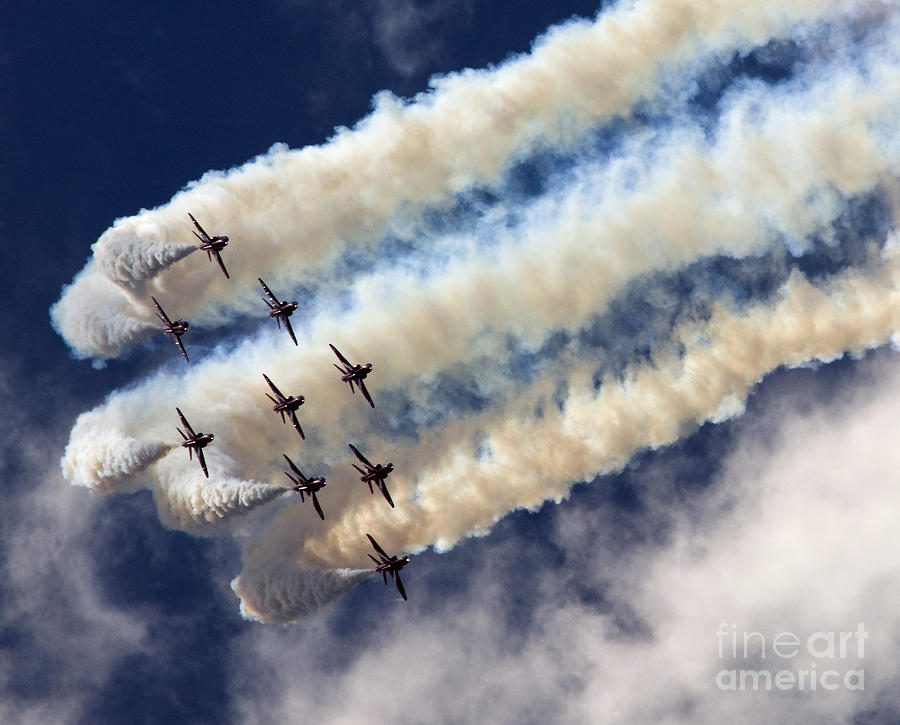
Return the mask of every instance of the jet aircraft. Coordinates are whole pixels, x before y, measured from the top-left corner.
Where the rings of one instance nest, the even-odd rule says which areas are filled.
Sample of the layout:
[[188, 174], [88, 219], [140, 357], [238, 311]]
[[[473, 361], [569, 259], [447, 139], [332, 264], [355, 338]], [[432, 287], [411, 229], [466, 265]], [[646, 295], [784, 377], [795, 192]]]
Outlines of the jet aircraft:
[[363, 382], [366, 377], [371, 371], [373, 366], [370, 362], [363, 365], [355, 365], [350, 363], [333, 344], [329, 345], [343, 366], [333, 365], [342, 373], [342, 381], [347, 382], [350, 386], [351, 392], [355, 392], [354, 384], [358, 387], [363, 397], [367, 400], [371, 407], [375, 407], [371, 397]]
[[218, 263], [226, 278], [230, 278], [220, 254], [223, 248], [229, 243], [229, 236], [218, 236], [210, 237], [195, 219], [192, 214], [188, 213], [197, 231], [192, 230], [193, 234], [200, 240], [199, 248], [203, 251], [207, 252], [208, 258], [211, 262], [213, 255]]
[[189, 326], [188, 322], [180, 319], [173, 322], [170, 320], [155, 297], [151, 297], [156, 308], [157, 315], [164, 325], [164, 332], [170, 336], [173, 341], [179, 348], [186, 361], [190, 362], [180, 337], [186, 332]]
[[297, 409], [306, 401], [304, 395], [294, 396], [284, 396], [264, 372], [263, 374], [264, 378], [274, 394], [274, 397], [266, 392], [267, 397], [275, 404], [273, 410], [280, 413], [282, 422], [286, 422], [285, 415], [289, 416], [292, 424], [299, 434], [302, 440], [306, 438], [299, 423], [296, 413]]
[[312, 478], [306, 478], [291, 459], [283, 455], [296, 477], [285, 470], [285, 474], [293, 483], [293, 490], [300, 494], [301, 501], [304, 501], [304, 493], [309, 494], [312, 500], [313, 506], [320, 518], [324, 521], [324, 514], [318, 501], [316, 496], [316, 492], [327, 485], [325, 479], [320, 477]]
[[382, 574], [385, 585], [389, 574], [395, 582], [398, 590], [404, 600], [407, 600], [407, 596], [403, 587], [400, 577], [399, 572], [404, 566], [410, 562], [410, 557], [406, 556], [400, 557], [387, 555], [371, 535], [366, 534], [374, 549], [379, 555], [379, 560], [370, 554], [369, 556], [376, 564], [376, 571]]
[[352, 464], [357, 471], [362, 474], [361, 480], [368, 484], [370, 493], [374, 494], [373, 484], [379, 488], [389, 504], [393, 508], [394, 504], [386, 486], [385, 480], [393, 469], [392, 463], [374, 465], [352, 444], [348, 444], [351, 449], [358, 459], [365, 467], [365, 469], [361, 468], [355, 464]]
[[290, 316], [299, 306], [296, 301], [290, 302], [278, 300], [261, 278], [257, 278], [269, 299], [263, 298], [270, 310], [269, 315], [275, 319], [279, 329], [283, 320], [287, 331], [295, 345], [299, 345], [296, 338], [289, 319]]
[[205, 434], [201, 432], [195, 433], [188, 422], [180, 409], [176, 407], [176, 410], [182, 423], [189, 435], [188, 435], [179, 428], [176, 428], [184, 440], [182, 446], [189, 450], [189, 457], [192, 458], [193, 452], [196, 449], [198, 460], [205, 476], [209, 477], [207, 467], [202, 449], [214, 439], [214, 435], [211, 433]]

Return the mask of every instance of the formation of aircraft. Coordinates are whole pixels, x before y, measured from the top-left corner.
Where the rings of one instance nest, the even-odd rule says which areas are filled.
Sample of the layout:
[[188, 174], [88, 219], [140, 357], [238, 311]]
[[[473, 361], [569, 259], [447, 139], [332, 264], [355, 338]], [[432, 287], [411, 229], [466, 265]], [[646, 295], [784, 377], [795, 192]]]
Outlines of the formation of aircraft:
[[299, 345], [292, 328], [289, 317], [299, 306], [296, 301], [289, 302], [285, 301], [279, 301], [262, 279], [258, 277], [258, 280], [269, 299], [263, 298], [269, 308], [269, 315], [275, 319], [279, 329], [283, 321], [288, 333], [295, 345]]
[[385, 480], [394, 468], [392, 463], [374, 465], [352, 444], [348, 444], [353, 452], [365, 468], [361, 468], [355, 464], [351, 464], [361, 475], [361, 480], [368, 485], [371, 494], [374, 494], [373, 485], [378, 487], [389, 504], [393, 508], [394, 504], [388, 491]]
[[324, 514], [316, 496], [316, 492], [327, 485], [325, 479], [320, 477], [312, 478], [307, 478], [286, 454], [284, 457], [291, 469], [294, 475], [292, 473], [285, 471], [285, 475], [293, 482], [293, 490], [299, 493], [302, 502], [304, 499], [304, 493], [309, 494], [312, 500], [313, 506], [320, 518], [324, 521]]
[[214, 256], [226, 278], [230, 278], [220, 254], [229, 241], [229, 236], [215, 236], [211, 237], [200, 225], [190, 212], [187, 212], [197, 230], [192, 232], [200, 241], [199, 247], [202, 251], [206, 251], [210, 262]]
[[304, 395], [294, 396], [284, 396], [264, 372], [263, 374], [264, 378], [274, 394], [274, 396], [266, 393], [267, 397], [275, 404], [273, 410], [281, 415], [282, 423], [286, 422], [286, 414], [290, 419], [292, 424], [299, 434], [302, 440], [306, 438], [299, 423], [296, 413], [297, 409], [306, 401]]
[[384, 583], [387, 584], [387, 576], [390, 575], [395, 582], [397, 588], [402, 598], [407, 601], [407, 596], [403, 587], [399, 572], [402, 568], [410, 562], [410, 556], [399, 557], [395, 555], [389, 556], [368, 532], [366, 535], [379, 557], [377, 559], [369, 553], [369, 557], [375, 562], [376, 566], [375, 570], [383, 575]]
[[[394, 504], [386, 485], [386, 479], [393, 470], [393, 464], [372, 464], [352, 443], [348, 445], [362, 466], [352, 464], [373, 495], [376, 486], [393, 509]], [[292, 484], [292, 490], [298, 493], [303, 502], [308, 494], [318, 516], [324, 521], [324, 514], [316, 494], [327, 485], [323, 477], [308, 478], [288, 456], [283, 455], [291, 471], [283, 471]], [[388, 574], [393, 579], [402, 599], [407, 599], [399, 571], [411, 561], [409, 556], [388, 555], [372, 536], [367, 533], [368, 538], [378, 557], [368, 554], [375, 564], [375, 571], [381, 573], [386, 585]], [[341, 380], [348, 383], [353, 394], [357, 388], [370, 406], [376, 407], [363, 381], [373, 369], [372, 363], [352, 364], [334, 345], [330, 344], [341, 365], [333, 365], [341, 372]], [[295, 411], [306, 401], [304, 396], [284, 395], [264, 372], [264, 378], [272, 394], [265, 393], [274, 404], [273, 410], [280, 414], [283, 424], [289, 419], [301, 438], [306, 440]], [[180, 409], [175, 407], [184, 430], [176, 428], [183, 439], [181, 445], [188, 449], [190, 460], [195, 452], [205, 476], [209, 477], [203, 450], [215, 438], [212, 433], [195, 432]], [[289, 319], [292, 313], [298, 309], [298, 303], [279, 300], [261, 278], [257, 278], [266, 295], [265, 302], [280, 329], [282, 322], [294, 344], [298, 343]], [[190, 213], [188, 214], [196, 230], [191, 230], [200, 242], [199, 249], [206, 251], [210, 262], [214, 256], [226, 278], [230, 278], [220, 254], [229, 241], [227, 236], [210, 236]], [[183, 320], [170, 320], [156, 298], [152, 297], [157, 315], [164, 326], [164, 330], [178, 346], [185, 360], [190, 361], [180, 338], [188, 329], [189, 323]]]
[[164, 325], [164, 332], [170, 336], [173, 341], [179, 348], [186, 361], [190, 362], [186, 351], [180, 338], [187, 330], [189, 326], [189, 322], [179, 319], [172, 322], [168, 317], [155, 297], [151, 297], [155, 306], [157, 315]]
[[328, 344], [340, 361], [342, 366], [334, 365], [342, 374], [342, 381], [347, 382], [350, 386], [351, 392], [355, 392], [354, 385], [356, 385], [365, 399], [366, 399], [372, 408], [376, 407], [363, 381], [372, 370], [372, 363], [367, 363], [362, 365], [350, 363], [333, 344]]
[[201, 432], [195, 433], [180, 409], [175, 407], [179, 417], [188, 434], [177, 428], [183, 439], [182, 446], [188, 449], [189, 453], [189, 458], [192, 458], [194, 450], [196, 450], [197, 457], [205, 476], [209, 477], [208, 471], [203, 452], [203, 448], [207, 446], [215, 438], [212, 433], [205, 434]]

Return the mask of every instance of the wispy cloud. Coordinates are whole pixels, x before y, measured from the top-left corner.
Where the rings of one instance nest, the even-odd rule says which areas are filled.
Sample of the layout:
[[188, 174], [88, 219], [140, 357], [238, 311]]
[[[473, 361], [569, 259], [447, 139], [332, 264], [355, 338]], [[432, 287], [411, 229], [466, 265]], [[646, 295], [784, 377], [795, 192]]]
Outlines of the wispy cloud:
[[375, 36], [377, 45], [393, 69], [407, 77], [419, 72], [429, 63], [439, 59], [445, 51], [443, 40], [449, 27], [455, 29], [472, 21], [473, 9], [471, 0], [433, 0], [423, 3], [412, 0], [378, 0], [374, 17]]

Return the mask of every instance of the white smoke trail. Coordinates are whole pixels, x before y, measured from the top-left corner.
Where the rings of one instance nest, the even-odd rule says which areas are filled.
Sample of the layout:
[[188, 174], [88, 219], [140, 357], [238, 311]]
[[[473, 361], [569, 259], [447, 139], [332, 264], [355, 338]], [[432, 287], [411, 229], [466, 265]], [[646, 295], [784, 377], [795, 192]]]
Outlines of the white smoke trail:
[[153, 462], [168, 452], [174, 446], [162, 442], [136, 438], [108, 425], [107, 416], [95, 411], [81, 415], [73, 428], [70, 445], [66, 449], [61, 465], [65, 478], [71, 482], [89, 487], [99, 493], [116, 493], [133, 492], [147, 485], [146, 477], [140, 476]]
[[233, 533], [226, 523], [236, 526], [245, 526], [244, 517], [252, 511], [285, 494], [285, 488], [261, 482], [239, 480], [220, 477], [211, 480], [205, 477], [199, 469], [188, 475], [184, 475], [179, 466], [169, 465], [164, 468], [164, 461], [157, 464], [157, 478], [153, 487], [153, 495], [162, 523], [171, 528], [201, 535], [211, 535]]
[[[672, 269], [708, 255], [722, 253], [738, 256], [762, 253], [784, 236], [801, 245], [810, 235], [826, 236], [845, 207], [843, 197], [870, 191], [897, 166], [897, 153], [873, 127], [877, 123], [893, 129], [899, 110], [889, 99], [900, 97], [900, 71], [879, 67], [866, 73], [832, 77], [797, 95], [792, 88], [771, 99], [748, 93], [726, 113], [715, 145], [707, 151], [695, 134], [673, 133], [676, 144], [649, 152], [639, 143], [630, 158], [585, 178], [561, 199], [535, 203], [520, 226], [506, 233], [500, 244], [488, 252], [478, 248], [423, 280], [419, 275], [403, 275], [392, 269], [360, 278], [354, 286], [357, 304], [349, 314], [312, 320], [302, 337], [323, 349], [336, 331], [379, 360], [390, 360], [370, 384], [377, 386], [407, 385], [410, 374], [426, 379], [441, 369], [480, 355], [492, 357], [501, 383], [505, 376], [502, 345], [485, 346], [484, 333], [504, 335], [512, 332], [536, 348], [556, 329], [578, 330], [633, 278], [655, 270]], [[232, 358], [246, 361], [238, 371], [213, 360], [213, 369], [194, 365], [178, 385], [203, 407], [210, 388], [199, 381], [214, 378], [233, 395], [238, 389], [245, 400], [257, 399], [261, 370], [293, 385], [310, 386], [308, 369], [323, 367], [323, 356], [309, 357], [308, 345], [288, 358], [281, 347], [259, 349], [258, 343], [239, 349]], [[631, 191], [621, 192], [622, 179], [636, 164], [645, 167]], [[156, 398], [176, 382], [166, 376], [150, 385]], [[119, 412], [116, 420], [130, 419], [142, 431], [150, 421]], [[884, 90], [886, 98], [870, 98], [872, 86]], [[478, 376], [487, 374], [480, 362]]]
[[[131, 437], [159, 423], [159, 413], [171, 418], [171, 407], [147, 406], [143, 398], [163, 399], [173, 388], [188, 406], [206, 408], [212, 394], [224, 416], [239, 416], [252, 425], [237, 426], [226, 450], [236, 447], [235, 459], [259, 459], [263, 450], [271, 456], [273, 439], [256, 432], [268, 429], [258, 401], [266, 390], [259, 373], [265, 371], [288, 391], [302, 386], [310, 399], [311, 417], [322, 438], [342, 435], [348, 415], [331, 382], [329, 343], [336, 330], [356, 348], [389, 362], [369, 382], [375, 391], [430, 379], [443, 369], [475, 360], [480, 387], [492, 392], [508, 384], [503, 336], [513, 333], [537, 349], [551, 333], [562, 328], [578, 330], [604, 310], [607, 301], [635, 277], [654, 270], [672, 269], [711, 254], [743, 255], [763, 252], [785, 236], [798, 245], [811, 235], [826, 236], [845, 207], [843, 197], [872, 190], [897, 164], [896, 154], [871, 127], [877, 121], [893, 128], [899, 111], [888, 99], [870, 98], [872, 85], [884, 91], [889, 99], [900, 96], [900, 71], [879, 67], [864, 74], [831, 77], [799, 95], [790, 88], [771, 99], [748, 93], [725, 116], [717, 143], [707, 152], [695, 135], [673, 134], [678, 143], [649, 155], [643, 143], [636, 147], [635, 162], [648, 167], [628, 193], [621, 192], [623, 172], [616, 166], [584, 181], [559, 200], [538, 203], [489, 255], [480, 248], [425, 278], [399, 275], [393, 270], [371, 274], [356, 281], [356, 308], [336, 317], [325, 315], [308, 322], [301, 350], [260, 341], [240, 347], [228, 360], [215, 359], [192, 366], [178, 381], [167, 375], [146, 382], [136, 395], [129, 393], [106, 416], [103, 428], [127, 422]], [[317, 396], [328, 404], [312, 412]], [[264, 467], [252, 475], [272, 473]]]
[[[66, 479], [101, 493], [126, 493], [152, 486], [161, 521], [169, 527], [202, 535], [225, 533], [224, 523], [229, 517], [242, 516], [284, 494], [285, 488], [261, 482], [230, 479], [220, 475], [213, 479], [205, 478], [196, 461], [190, 461], [179, 444], [145, 437], [149, 431], [145, 431], [143, 436], [126, 432], [114, 422], [121, 408], [115, 403], [103, 412], [93, 411], [81, 415], [73, 428], [71, 441], [60, 464]], [[174, 410], [166, 406], [171, 423], [168, 439], [172, 441], [175, 423]]]
[[[305, 392], [311, 401], [300, 413], [320, 444], [303, 447], [310, 465], [330, 468], [348, 457], [344, 442], [355, 403], [334, 380], [326, 344], [336, 328], [378, 360], [391, 360], [370, 382], [374, 390], [403, 385], [414, 394], [415, 382], [476, 355], [480, 385], [494, 395], [494, 411], [516, 390], [507, 378], [504, 349], [491, 338], [478, 340], [486, 329], [526, 336], [535, 347], [561, 324], [575, 330], [604, 307], [606, 300], [635, 276], [656, 268], [670, 268], [719, 251], [744, 254], [770, 246], [773, 230], [799, 239], [827, 230], [843, 207], [839, 196], [822, 196], [822, 188], [857, 194], [876, 182], [891, 166], [867, 125], [885, 108], [871, 100], [859, 111], [868, 89], [857, 74], [840, 83], [828, 80], [828, 117], [823, 112], [821, 84], [783, 108], [778, 97], [763, 112], [761, 99], [751, 95], [727, 114], [720, 142], [707, 154], [693, 137], [668, 152], [657, 152], [655, 171], [623, 197], [616, 169], [604, 179], [600, 195], [606, 202], [585, 217], [586, 198], [581, 188], [552, 209], [550, 226], [526, 223], [531, 231], [523, 241], [508, 240], [496, 250], [496, 262], [486, 265], [478, 254], [464, 258], [423, 287], [421, 279], [374, 275], [358, 284], [358, 308], [348, 317], [315, 319], [306, 338], [314, 343], [297, 351], [282, 344], [255, 341], [238, 349], [230, 358], [207, 360], [176, 379], [166, 374], [108, 402], [103, 411], [75, 427], [64, 465], [67, 477], [91, 484], [97, 478], [109, 490], [116, 470], [121, 470], [129, 487], [132, 447], [153, 430], [164, 440], [174, 437], [173, 397], [189, 409], [211, 416], [218, 439], [207, 451], [215, 483], [207, 483], [181, 450], [166, 463], [174, 467], [153, 486], [165, 523], [197, 533], [213, 533], [217, 521], [267, 502], [283, 491], [257, 481], [282, 481], [280, 454], [287, 442], [262, 402], [266, 389], [259, 373], [265, 370], [288, 392]], [[81, 460], [112, 459], [112, 445], [95, 454], [91, 449], [110, 432], [122, 442], [121, 464], [104, 463], [101, 476]], [[885, 71], [873, 77], [878, 87], [890, 90], [900, 85], [897, 74]], [[384, 305], [381, 290], [393, 282], [392, 303]], [[755, 123], [748, 126], [746, 106], [755, 107]], [[824, 163], [838, 148], [840, 163]], [[539, 268], [539, 283], [523, 284]], [[661, 217], [669, 221], [662, 230], [651, 222]], [[463, 430], [455, 430], [460, 441], [472, 438]], [[494, 358], [492, 366], [484, 367], [485, 354]], [[683, 187], [683, 178], [695, 180], [689, 189]], [[765, 220], [751, 210], [765, 208]]]
[[[619, 469], [639, 450], [671, 444], [706, 421], [721, 421], [741, 412], [750, 389], [774, 368], [834, 360], [847, 352], [855, 354], [885, 343], [900, 331], [900, 253], [892, 248], [885, 269], [872, 278], [855, 271], [836, 278], [822, 290], [794, 273], [774, 306], [761, 305], [737, 315], [721, 307], [707, 324], [687, 325], [677, 333], [685, 353], [655, 356], [654, 363], [627, 371], [624, 382], [606, 378], [598, 392], [593, 389], [588, 361], [570, 374], [570, 394], [559, 411], [548, 399], [558, 376], [535, 382], [505, 415], [490, 414], [469, 422], [468, 436], [453, 429], [445, 446], [430, 439], [421, 442], [425, 455], [410, 455], [413, 460], [431, 459], [431, 463], [393, 480], [404, 506], [396, 511], [373, 505], [343, 508], [339, 520], [306, 538], [293, 564], [310, 567], [315, 580], [324, 566], [344, 566], [364, 561], [367, 543], [361, 532], [376, 531], [387, 550], [412, 551], [431, 545], [448, 550], [462, 537], [489, 529], [498, 518], [514, 508], [539, 508], [545, 501], [564, 499], [573, 484]], [[260, 595], [249, 585], [258, 579], [253, 567], [273, 565], [263, 554], [279, 550], [303, 525], [297, 507], [282, 510], [260, 540], [254, 542], [235, 592], [252, 600], [253, 617], [265, 621], [284, 621], [286, 611], [299, 616], [306, 611], [305, 598], [293, 605], [289, 596], [303, 586]], [[473, 433], [481, 433], [488, 456], [474, 453]], [[277, 600], [278, 607], [267, 611], [263, 603]]]
[[[750, 386], [771, 368], [838, 356], [846, 349], [860, 349], [884, 342], [897, 328], [897, 262], [892, 259], [883, 279], [870, 280], [855, 272], [833, 284], [829, 294], [822, 293], [795, 275], [774, 311], [763, 306], [743, 316], [720, 312], [709, 325], [687, 327], [680, 336], [690, 351], [681, 358], [655, 360], [657, 366], [632, 372], [625, 387], [606, 380], [599, 395], [594, 393], [588, 377], [594, 362], [583, 362], [570, 381], [571, 393], [558, 416], [547, 399], [560, 377], [555, 369], [522, 394], [512, 410], [495, 411], [441, 431], [444, 443], [427, 436], [417, 449], [402, 454], [413, 470], [392, 479], [395, 499], [404, 503], [398, 511], [372, 505], [366, 494], [355, 505], [338, 507], [338, 520], [327, 524], [325, 535], [308, 537], [298, 561], [318, 567], [354, 563], [360, 556], [360, 531], [388, 531], [385, 546], [411, 550], [432, 543], [445, 548], [469, 532], [486, 529], [505, 511], [519, 506], [536, 507], [548, 498], [563, 498], [572, 482], [621, 466], [637, 449], [674, 442], [689, 427], [708, 419], [721, 419], [738, 409]], [[330, 576], [318, 569], [309, 583], [297, 571], [287, 576], [289, 593], [278, 589], [274, 583], [283, 580], [271, 572], [262, 577], [250, 571], [235, 588], [253, 600], [244, 610], [256, 618], [283, 622], [309, 610], [312, 595]], [[281, 512], [257, 551], [283, 550], [284, 544], [270, 546], [271, 536], [296, 543], [309, 528], [307, 507], [296, 506]], [[483, 435], [490, 458], [472, 455], [474, 433]], [[268, 613], [264, 601], [279, 601], [277, 612]], [[255, 591], [250, 582], [264, 582], [265, 596]], [[545, 412], [538, 420], [528, 413], [541, 405]], [[277, 571], [277, 566], [263, 560], [263, 569]], [[333, 518], [334, 499], [324, 504]], [[289, 592], [297, 592], [298, 602], [292, 605]], [[249, 561], [263, 559], [260, 552]]]
[[[175, 196], [167, 206], [119, 221], [95, 244], [95, 256], [52, 309], [53, 322], [79, 356], [114, 357], [149, 331], [134, 324], [140, 310], [116, 284], [146, 279], [149, 270], [135, 261], [159, 257], [159, 245], [174, 244], [180, 250], [191, 235], [185, 212], [191, 210], [212, 234], [226, 228], [233, 241], [226, 254], [234, 273], [230, 284], [225, 284], [216, 268], [197, 254], [148, 281], [147, 294], [162, 293], [188, 317], [203, 324], [215, 324], [226, 309], [245, 311], [255, 294], [255, 277], [261, 275], [276, 283], [320, 278], [348, 243], [364, 244], [376, 241], [390, 219], [402, 210], [444, 202], [453, 194], [476, 183], [496, 183], [511, 161], [539, 144], [570, 143], [596, 124], [629, 110], [637, 101], [660, 91], [660, 73], [673, 76], [700, 56], [746, 49], [794, 29], [798, 22], [828, 16], [854, 4], [813, 0], [728, 0], [708, 5], [679, 0], [647, 0], [615, 7], [592, 22], [573, 22], [555, 29], [537, 42], [532, 53], [489, 71], [469, 71], [435, 80], [430, 92], [405, 105], [387, 94], [377, 97], [375, 111], [352, 131], [340, 131], [328, 145], [289, 152], [283, 146], [228, 174], [210, 173]], [[103, 299], [105, 317], [79, 311], [93, 307], [95, 299]]]
[[310, 614], [373, 575], [372, 569], [299, 569], [284, 562], [273, 564], [269, 562], [258, 567], [251, 567], [233, 580], [231, 587], [240, 600], [240, 612], [245, 618], [265, 622], [290, 623]]
[[[608, 375], [597, 393], [591, 378], [604, 363], [576, 342], [541, 359], [528, 383], [512, 377], [509, 337], [537, 351], [555, 331], [583, 331], [628, 284], [653, 271], [669, 272], [714, 254], [761, 255], [787, 241], [795, 251], [813, 237], [835, 244], [831, 231], [847, 207], [847, 197], [889, 193], [897, 174], [900, 74], [887, 28], [880, 43], [844, 68], [814, 68], [779, 89], [749, 83], [722, 101], [719, 127], [701, 132], [688, 125], [629, 140], [622, 159], [578, 166], [576, 184], [521, 211], [522, 221], [490, 245], [428, 240], [424, 244], [454, 252], [452, 261], [413, 259], [407, 273], [377, 269], [354, 279], [352, 310], [323, 310], [301, 325], [299, 350], [273, 329], [229, 352], [218, 352], [180, 374], [158, 374], [78, 419], [62, 465], [67, 478], [106, 492], [151, 485], [165, 524], [204, 535], [233, 530], [249, 513], [284, 493], [281, 452], [288, 452], [311, 475], [327, 474], [330, 486], [320, 495], [327, 519], [320, 523], [307, 506], [286, 501], [265, 531], [245, 549], [244, 570], [233, 584], [246, 616], [266, 621], [292, 621], [369, 574], [367, 570], [333, 570], [367, 564], [365, 532], [371, 531], [389, 551], [450, 546], [466, 534], [485, 530], [509, 510], [565, 497], [572, 483], [620, 468], [636, 451], [670, 443], [706, 420], [721, 420], [739, 412], [750, 388], [770, 370], [882, 344], [897, 330], [897, 260], [889, 244], [882, 272], [870, 265], [844, 274], [818, 289], [794, 274], [779, 299], [736, 314], [720, 305], [709, 322], [686, 322], [657, 345], [653, 365], [633, 365], [621, 381]], [[248, 203], [252, 180], [261, 199], [282, 172], [292, 187], [294, 160], [356, 147], [380, 122], [396, 132], [415, 104], [388, 123], [382, 110], [325, 148], [274, 157], [229, 176], [210, 178], [184, 194], [219, 194], [235, 183], [234, 205]], [[175, 273], [193, 264], [207, 303], [221, 294], [236, 309], [245, 303], [213, 266], [194, 255], [162, 275], [117, 285], [86, 270], [81, 277], [107, 281], [130, 309], [125, 318], [148, 325], [138, 293], [159, 285], [177, 297], [189, 284]], [[301, 258], [319, 266], [337, 248], [328, 240], [362, 233], [342, 216], [354, 205], [321, 211], [330, 234], [307, 251], [278, 247], [299, 222], [273, 215], [258, 258], [290, 262], [284, 274], [293, 274]], [[399, 466], [389, 483], [398, 508], [370, 496], [349, 466], [348, 440], [380, 460], [389, 455]], [[335, 377], [327, 342], [334, 342], [353, 359], [377, 365], [369, 384], [380, 407], [371, 411]], [[449, 410], [428, 401], [437, 379], [446, 374], [468, 374], [485, 402], [482, 411]], [[210, 479], [175, 445], [176, 401], [196, 426], [215, 431], [216, 441], [207, 449]], [[265, 398], [264, 371], [286, 392], [308, 396], [300, 415], [308, 440], [278, 422]], [[122, 338], [116, 318], [124, 306], [93, 307], [98, 324], [79, 313], [71, 320], [112, 347], [142, 334], [136, 326]], [[183, 215], [174, 204], [116, 225], [120, 233], [164, 243], [157, 219]], [[363, 218], [386, 224], [409, 195], [402, 184], [423, 181], [413, 171], [386, 196], [386, 208]], [[421, 198], [430, 202], [456, 187], [445, 180]], [[730, 31], [718, 26], [703, 31], [722, 40]], [[61, 302], [54, 311], [58, 323], [72, 307]], [[747, 13], [758, 13], [767, 3], [743, 3]], [[443, 86], [423, 108], [441, 105]], [[774, 20], [753, 31], [769, 37]], [[662, 12], [658, 2], [633, 6]], [[446, 172], [440, 154], [428, 162]], [[365, 203], [367, 187], [351, 186]], [[397, 432], [419, 421], [414, 435]], [[870, 260], [882, 240], [872, 238]]]
[[160, 271], [197, 250], [194, 244], [176, 244], [169, 242], [148, 242], [139, 237], [121, 234], [103, 244], [97, 243], [94, 248], [94, 259], [104, 277], [114, 282], [132, 287], [154, 276]]

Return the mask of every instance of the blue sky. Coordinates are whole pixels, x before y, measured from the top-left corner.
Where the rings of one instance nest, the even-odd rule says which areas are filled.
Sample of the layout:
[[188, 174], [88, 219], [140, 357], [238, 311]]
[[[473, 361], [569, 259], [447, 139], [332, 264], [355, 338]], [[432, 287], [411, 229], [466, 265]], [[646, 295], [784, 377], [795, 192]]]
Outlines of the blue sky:
[[[6, 504], [0, 514], [2, 720], [12, 722], [785, 722], [896, 722], [897, 561], [891, 513], [899, 502], [892, 401], [900, 383], [892, 340], [898, 323], [895, 222], [897, 194], [896, 11], [889, 5], [749, 2], [675, 13], [654, 1], [601, 9], [594, 3], [292, 1], [249, 8], [57, 6], [11, 10], [0, 27], [1, 131], [0, 222], [5, 251], [2, 455]], [[719, 623], [766, 637], [868, 629], [865, 656], [785, 659], [754, 650], [745, 657], [716, 657]], [[865, 670], [865, 690], [729, 692], [716, 685], [722, 669], [808, 670], [812, 659], [821, 670]], [[184, 204], [214, 233], [230, 233], [228, 282], [196, 253], [145, 276], [128, 254], [191, 242]], [[367, 565], [365, 531], [414, 560], [404, 572], [408, 603], [374, 577], [345, 587], [345, 572]], [[257, 400], [263, 370], [307, 393], [303, 445]], [[394, 512], [348, 476], [347, 439], [394, 462]], [[332, 379], [327, 341], [375, 363], [371, 412]], [[279, 491], [282, 450], [331, 483], [320, 495], [327, 521]], [[149, 324], [151, 291], [190, 318], [190, 368]], [[209, 483], [174, 445], [177, 404], [198, 428], [215, 430]], [[254, 288], [258, 274], [299, 305], [296, 349], [270, 323]], [[112, 263], [128, 271], [118, 284], [105, 277]]]

